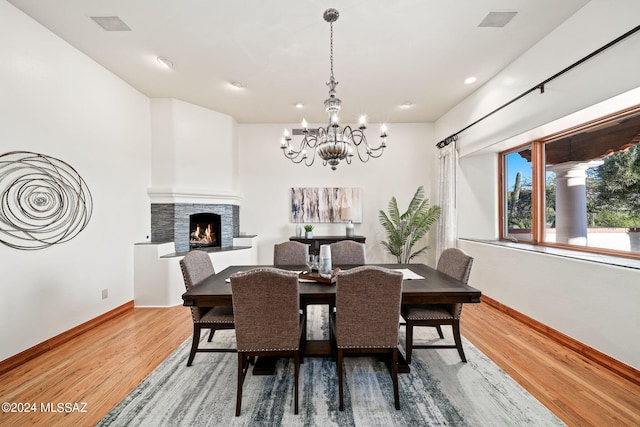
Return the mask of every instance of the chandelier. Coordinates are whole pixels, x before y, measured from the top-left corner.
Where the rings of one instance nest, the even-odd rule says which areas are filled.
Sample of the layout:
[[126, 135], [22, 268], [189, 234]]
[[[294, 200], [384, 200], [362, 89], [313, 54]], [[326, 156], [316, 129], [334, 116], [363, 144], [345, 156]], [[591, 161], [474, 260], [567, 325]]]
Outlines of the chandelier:
[[[294, 129], [292, 134], [303, 136], [298, 148], [294, 149], [291, 144], [292, 136], [286, 128], [280, 145], [284, 155], [295, 163], [303, 162], [307, 166], [311, 166], [314, 162], [316, 154], [321, 158], [325, 166], [329, 164], [332, 170], [336, 170], [338, 164], [344, 159], [349, 165], [356, 152], [361, 162], [367, 162], [371, 157], [376, 158], [380, 157], [386, 145], [386, 126], [382, 125], [380, 134], [381, 142], [379, 146], [375, 148], [370, 146], [364, 133], [366, 126], [366, 117], [361, 115], [357, 129], [348, 125], [343, 127], [339, 123], [339, 114], [341, 107], [341, 100], [336, 97], [336, 87], [338, 83], [335, 79], [333, 69], [333, 23], [339, 18], [339, 13], [336, 9], [330, 8], [325, 11], [323, 15], [325, 21], [330, 24], [330, 80], [326, 83], [329, 88], [329, 98], [325, 100], [324, 105], [329, 118], [329, 124], [325, 127], [321, 127], [317, 129], [309, 129], [306, 120], [302, 120], [302, 129]], [[308, 149], [311, 153], [309, 157], [307, 153]]]

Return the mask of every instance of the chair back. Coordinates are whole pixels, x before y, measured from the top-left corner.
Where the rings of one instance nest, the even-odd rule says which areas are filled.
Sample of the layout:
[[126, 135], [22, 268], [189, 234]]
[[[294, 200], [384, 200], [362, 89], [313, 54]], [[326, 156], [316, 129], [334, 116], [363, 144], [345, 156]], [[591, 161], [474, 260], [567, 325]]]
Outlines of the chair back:
[[468, 283], [468, 281], [473, 261], [473, 258], [464, 253], [463, 251], [457, 248], [450, 248], [443, 251], [437, 263], [437, 270], [446, 274], [466, 284]]
[[288, 241], [274, 245], [274, 265], [278, 266], [289, 265], [305, 265], [309, 254], [309, 246], [303, 243], [295, 241]]
[[[180, 262], [179, 261], [186, 290], [188, 291], [208, 277], [216, 273], [208, 253], [200, 250], [192, 250], [186, 254]], [[192, 317], [194, 322], [198, 322], [205, 315], [209, 308], [201, 307], [191, 307]]]
[[336, 343], [339, 348], [395, 348], [398, 343], [398, 321], [400, 314], [403, 276], [401, 272], [375, 266], [360, 266], [339, 273], [336, 282]]
[[366, 256], [365, 245], [362, 243], [356, 242], [352, 240], [344, 240], [336, 242], [330, 244], [331, 257], [333, 265], [362, 265], [366, 264]]
[[300, 334], [300, 322], [298, 276], [293, 272], [270, 267], [263, 267], [232, 275], [231, 280], [237, 347], [238, 352], [263, 351], [297, 350], [299, 346]]

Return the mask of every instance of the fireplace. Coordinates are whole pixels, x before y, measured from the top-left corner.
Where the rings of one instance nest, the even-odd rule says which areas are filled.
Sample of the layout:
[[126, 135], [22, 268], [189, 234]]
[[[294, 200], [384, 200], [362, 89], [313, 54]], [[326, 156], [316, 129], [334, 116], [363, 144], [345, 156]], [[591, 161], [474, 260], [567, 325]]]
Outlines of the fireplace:
[[221, 247], [221, 216], [213, 213], [196, 213], [189, 216], [189, 250], [193, 249], [207, 247]]
[[[151, 204], [151, 243], [174, 242], [176, 253], [185, 253], [194, 248], [190, 243], [192, 233], [197, 230], [197, 224], [200, 224], [200, 232], [207, 231], [208, 224], [212, 224], [211, 231], [215, 236], [216, 243], [209, 246], [224, 248], [233, 247], [233, 238], [239, 236], [239, 206], [228, 204], [215, 204], [168, 203], [164, 204]], [[216, 219], [210, 220], [195, 219], [196, 228], [193, 224], [193, 217], [200, 214], [215, 215]], [[198, 242], [201, 248], [203, 242]]]

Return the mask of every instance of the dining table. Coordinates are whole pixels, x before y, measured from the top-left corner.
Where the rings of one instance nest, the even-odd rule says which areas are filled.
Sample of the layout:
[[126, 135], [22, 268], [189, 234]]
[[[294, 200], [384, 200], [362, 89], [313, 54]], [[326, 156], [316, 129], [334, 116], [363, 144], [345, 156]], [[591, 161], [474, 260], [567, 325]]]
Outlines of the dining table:
[[[481, 299], [481, 291], [439, 271], [425, 264], [366, 264], [399, 270], [403, 273], [402, 296], [401, 305], [418, 304], [480, 303]], [[212, 275], [182, 295], [183, 305], [189, 307], [233, 306], [230, 276], [236, 273], [263, 267], [273, 267], [298, 272], [305, 278], [307, 266], [293, 265], [286, 266], [260, 265], [232, 265]], [[300, 306], [305, 312], [308, 305], [320, 305], [335, 306], [336, 286], [335, 281], [314, 281], [307, 278], [299, 281]], [[303, 333], [303, 357], [331, 357], [331, 346], [329, 340], [306, 340], [307, 333]], [[265, 359], [264, 363], [255, 363], [254, 374], [269, 374], [273, 372], [273, 365]], [[400, 351], [399, 372], [406, 373], [411, 371]], [[334, 272], [357, 267], [354, 265], [334, 265]]]

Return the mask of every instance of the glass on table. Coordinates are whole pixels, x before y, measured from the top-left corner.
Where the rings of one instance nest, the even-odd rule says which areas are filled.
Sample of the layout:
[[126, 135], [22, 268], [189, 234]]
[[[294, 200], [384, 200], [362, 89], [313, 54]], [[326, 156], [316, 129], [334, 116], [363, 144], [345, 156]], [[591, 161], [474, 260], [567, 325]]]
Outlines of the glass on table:
[[306, 264], [308, 268], [308, 272], [310, 273], [318, 270], [318, 256], [313, 254], [309, 254], [311, 255], [308, 255], [306, 260]]

